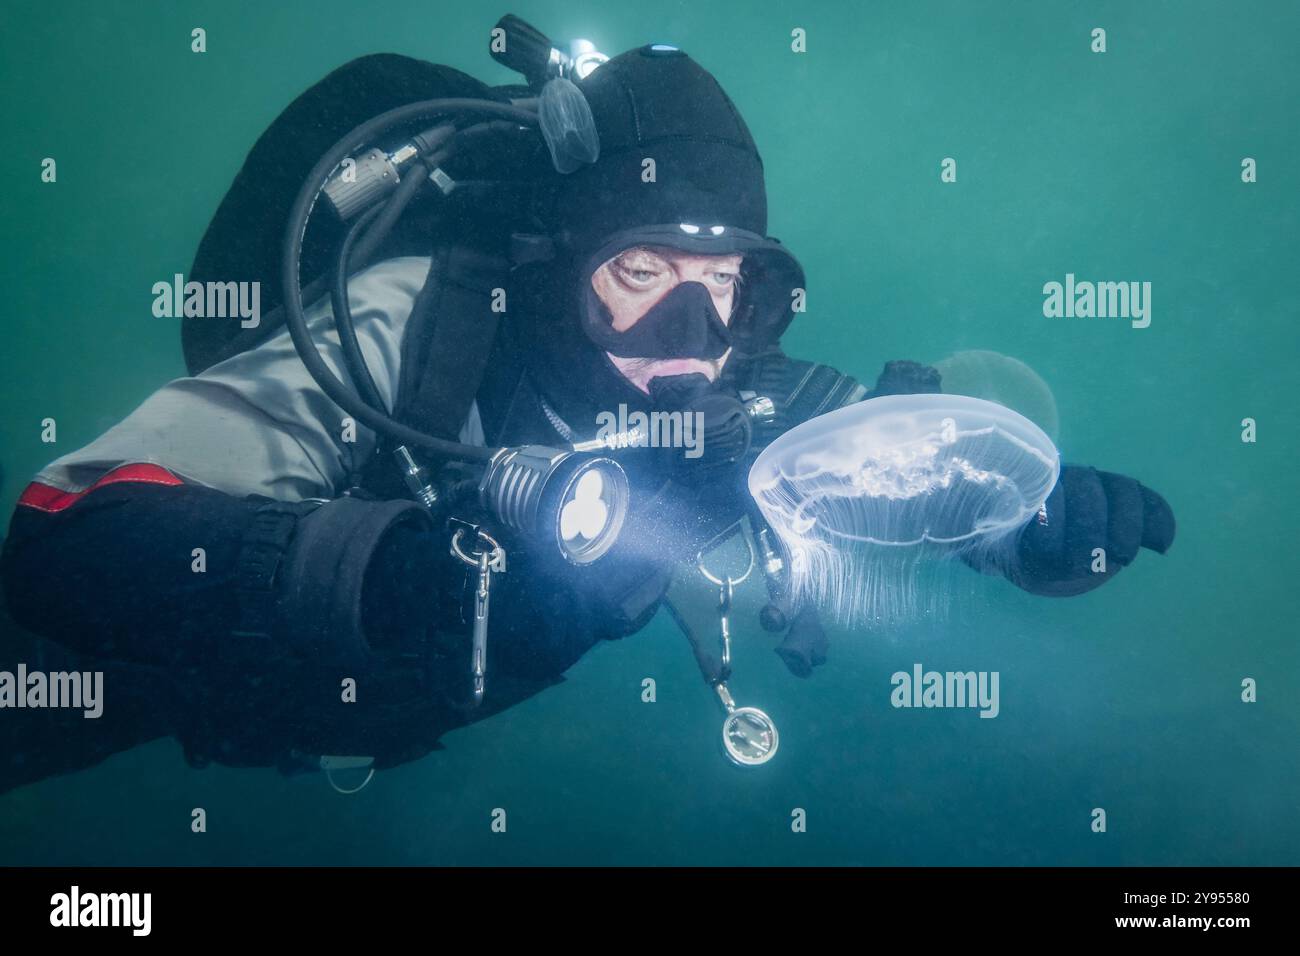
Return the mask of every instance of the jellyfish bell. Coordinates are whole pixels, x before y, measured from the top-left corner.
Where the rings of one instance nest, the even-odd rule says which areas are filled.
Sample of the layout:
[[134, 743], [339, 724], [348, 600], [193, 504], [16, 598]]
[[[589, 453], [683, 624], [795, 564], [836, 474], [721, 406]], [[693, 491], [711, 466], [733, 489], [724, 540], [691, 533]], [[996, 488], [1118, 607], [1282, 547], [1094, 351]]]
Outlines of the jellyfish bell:
[[890, 623], [943, 607], [945, 593], [938, 577], [927, 592], [922, 569], [938, 560], [995, 548], [1038, 513], [1059, 476], [1059, 454], [1043, 430], [1020, 414], [995, 403], [957, 394], [892, 395], [852, 405], [813, 419], [782, 435], [759, 455], [749, 474], [749, 490], [791, 559], [791, 585], [796, 600], [810, 602], [845, 623]]
[[957, 352], [932, 364], [940, 374], [943, 390], [947, 394], [960, 394], [995, 402], [1017, 412], [1035, 423], [1055, 442], [1059, 437], [1060, 429], [1058, 410], [1050, 387], [1034, 369], [1019, 359], [990, 350], [966, 350]]

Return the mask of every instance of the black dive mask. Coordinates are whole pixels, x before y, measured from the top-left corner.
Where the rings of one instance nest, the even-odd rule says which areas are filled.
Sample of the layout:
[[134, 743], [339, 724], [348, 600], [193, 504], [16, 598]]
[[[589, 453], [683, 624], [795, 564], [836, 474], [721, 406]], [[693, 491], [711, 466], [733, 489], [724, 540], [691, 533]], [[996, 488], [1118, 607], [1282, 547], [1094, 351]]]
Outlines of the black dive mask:
[[[605, 239], [577, 272], [583, 287], [578, 296], [581, 325], [587, 338], [604, 352], [623, 358], [670, 359], [677, 358], [718, 359], [733, 347], [740, 354], [756, 354], [777, 341], [794, 316], [797, 289], [802, 291], [805, 277], [798, 263], [777, 241], [739, 229], [717, 226], [703, 227], [686, 224], [670, 224], [626, 230]], [[667, 247], [691, 254], [744, 256], [730, 320], [724, 323], [703, 283], [688, 280], [674, 287], [630, 328], [621, 332], [613, 330], [612, 316], [591, 285], [591, 277], [606, 261], [637, 245]]]
[[715, 307], [712, 296], [703, 284], [693, 281], [682, 282], [672, 289], [628, 329], [620, 332], [613, 328], [611, 313], [587, 281], [586, 306], [583, 311], [584, 329], [589, 339], [604, 351], [618, 357], [657, 359], [687, 358], [718, 359], [731, 347], [731, 334]]

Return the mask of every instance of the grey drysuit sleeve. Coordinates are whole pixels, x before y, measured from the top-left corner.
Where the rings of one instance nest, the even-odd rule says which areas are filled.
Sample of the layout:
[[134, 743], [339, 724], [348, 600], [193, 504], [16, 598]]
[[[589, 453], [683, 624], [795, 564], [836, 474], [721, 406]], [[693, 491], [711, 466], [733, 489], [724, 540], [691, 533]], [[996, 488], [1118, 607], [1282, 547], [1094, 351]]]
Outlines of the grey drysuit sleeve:
[[[281, 554], [262, 577], [274, 583], [274, 593], [255, 603], [269, 607], [268, 637], [314, 660], [360, 665], [404, 639], [388, 631], [394, 622], [427, 622], [426, 596], [402, 581], [428, 581], [432, 567], [397, 567], [426, 557], [409, 541], [428, 532], [429, 518], [413, 503], [340, 497], [349, 477], [375, 448], [376, 436], [361, 424], [351, 429], [344, 412], [323, 394], [304, 368], [286, 331], [195, 376], [170, 381], [101, 438], [43, 468], [16, 511], [4, 554], [4, 583], [12, 613], [29, 629], [96, 656], [159, 663], [221, 659], [238, 652], [250, 585], [248, 554], [274, 540]], [[417, 294], [425, 281], [430, 260], [412, 257], [381, 262], [352, 279], [349, 295], [360, 343], [380, 393], [391, 408], [399, 376], [402, 339]], [[326, 300], [308, 310], [309, 325], [327, 364], [346, 379], [339, 343]], [[109, 473], [126, 465], [151, 465], [169, 472], [156, 481], [115, 480]], [[463, 442], [483, 442], [475, 409], [460, 434]], [[192, 568], [194, 547], [204, 548], [206, 569], [196, 574]], [[395, 538], [405, 542], [400, 554], [392, 554]]]
[[[197, 376], [176, 379], [156, 391], [124, 420], [85, 447], [54, 461], [37, 475], [38, 482], [69, 492], [83, 491], [115, 467], [132, 462], [160, 465], [184, 481], [238, 496], [256, 494], [284, 501], [336, 497], [353, 471], [375, 450], [376, 435], [360, 423], [350, 429], [346, 413], [323, 394], [298, 357], [286, 329], [258, 347], [221, 362]], [[360, 345], [381, 396], [391, 412], [399, 375], [402, 342], [411, 308], [429, 270], [428, 258], [406, 257], [378, 263], [350, 280], [349, 297]], [[340, 378], [348, 378], [327, 298], [307, 310], [308, 323], [323, 359]], [[461, 433], [462, 442], [483, 443], [476, 408]]]

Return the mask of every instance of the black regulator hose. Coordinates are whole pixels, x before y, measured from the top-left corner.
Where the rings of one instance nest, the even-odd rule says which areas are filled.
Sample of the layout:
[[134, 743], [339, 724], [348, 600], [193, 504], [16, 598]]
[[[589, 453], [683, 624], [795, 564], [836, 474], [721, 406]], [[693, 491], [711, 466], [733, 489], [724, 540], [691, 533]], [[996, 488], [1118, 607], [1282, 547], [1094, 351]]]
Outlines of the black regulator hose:
[[[413, 137], [413, 142], [421, 152], [411, 161], [410, 166], [387, 202], [380, 205], [382, 211], [374, 225], [359, 242], [357, 248], [357, 260], [365, 263], [387, 236], [415, 195], [425, 183], [425, 177], [451, 153], [444, 145], [457, 131], [452, 124], [444, 124]], [[465, 134], [457, 134], [458, 139]], [[439, 150], [430, 156], [434, 149]]]
[[[337, 252], [330, 291], [332, 311], [349, 376], [363, 400], [374, 409], [384, 412], [385, 406], [360, 347], [351, 311], [348, 290], [354, 246], [358, 263], [364, 264], [384, 240], [420, 188], [428, 166], [417, 157], [390, 199], [363, 212], [346, 232]], [[443, 149], [431, 160], [435, 163], [442, 162], [449, 151]], [[453, 128], [448, 126], [444, 128], [449, 136]]]
[[348, 289], [351, 256], [355, 242], [363, 230], [373, 222], [385, 207], [379, 204], [363, 212], [348, 229], [338, 250], [331, 291], [331, 303], [335, 325], [350, 378], [358, 390], [363, 401], [377, 409], [384, 408], [382, 397], [361, 351], [350, 308]]
[[399, 423], [381, 409], [371, 406], [332, 372], [317, 350], [308, 328], [303, 307], [300, 271], [301, 250], [308, 222], [323, 188], [347, 158], [393, 126], [441, 118], [451, 114], [481, 115], [514, 121], [523, 126], [537, 126], [537, 115], [521, 108], [486, 100], [462, 98], [424, 101], [393, 109], [356, 127], [326, 152], [309, 173], [292, 206], [282, 245], [283, 305], [286, 325], [303, 364], [327, 396], [358, 421], [397, 440], [450, 458], [487, 462], [499, 450], [445, 440]]

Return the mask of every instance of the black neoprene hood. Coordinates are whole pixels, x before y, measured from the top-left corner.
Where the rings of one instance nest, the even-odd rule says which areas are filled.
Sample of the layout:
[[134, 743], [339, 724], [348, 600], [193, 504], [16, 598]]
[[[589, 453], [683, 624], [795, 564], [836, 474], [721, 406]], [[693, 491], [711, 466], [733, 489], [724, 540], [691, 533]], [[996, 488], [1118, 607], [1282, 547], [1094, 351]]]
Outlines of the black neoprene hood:
[[[780, 243], [766, 236], [767, 208], [762, 160], [747, 125], [716, 79], [687, 55], [671, 47], [647, 46], [621, 54], [596, 69], [581, 83], [600, 141], [599, 160], [564, 176], [554, 194], [553, 226], [574, 285], [580, 290], [580, 316], [589, 339], [604, 350], [624, 356], [665, 357], [683, 355], [715, 359], [733, 343], [743, 352], [775, 342], [792, 320], [792, 291], [805, 285], [802, 268]], [[590, 287], [590, 277], [603, 262], [636, 245], [664, 246], [699, 255], [744, 254], [743, 285], [729, 331], [701, 318], [683, 332], [678, 321], [657, 331], [658, 337], [678, 340], [659, 343], [653, 350], [637, 352], [645, 343], [617, 344], [612, 340], [629, 337], [612, 333]]]
[[[600, 160], [565, 177], [556, 194], [555, 215], [559, 233], [576, 258], [585, 258], [616, 234], [662, 225], [699, 227], [693, 234], [679, 230], [670, 238], [694, 245], [691, 251], [727, 253], [712, 228], [719, 226], [761, 237], [766, 235], [767, 210], [762, 161], [745, 122], [715, 79], [684, 53], [668, 48], [644, 47], [617, 56], [594, 71], [581, 84], [600, 138]], [[649, 182], [649, 161], [653, 161], [653, 179]]]
[[[778, 241], [767, 236], [767, 205], [762, 161], [745, 121], [715, 78], [684, 53], [670, 48], [644, 47], [621, 54], [598, 67], [578, 84], [590, 107], [600, 146], [597, 161], [556, 177], [545, 216], [557, 256], [532, 275], [539, 287], [536, 299], [542, 312], [565, 317], [561, 322], [523, 323], [535, 382], [555, 408], [576, 422], [615, 401], [637, 407], [649, 400], [611, 364], [608, 356], [718, 358], [729, 346], [739, 355], [756, 354], [777, 341], [793, 318], [794, 293], [805, 285], [801, 266]], [[590, 278], [603, 261], [635, 245], [668, 247], [703, 256], [743, 253], [741, 285], [727, 325], [718, 320], [703, 285], [688, 282], [651, 309], [631, 332], [614, 333], [609, 315], [593, 291]]]

